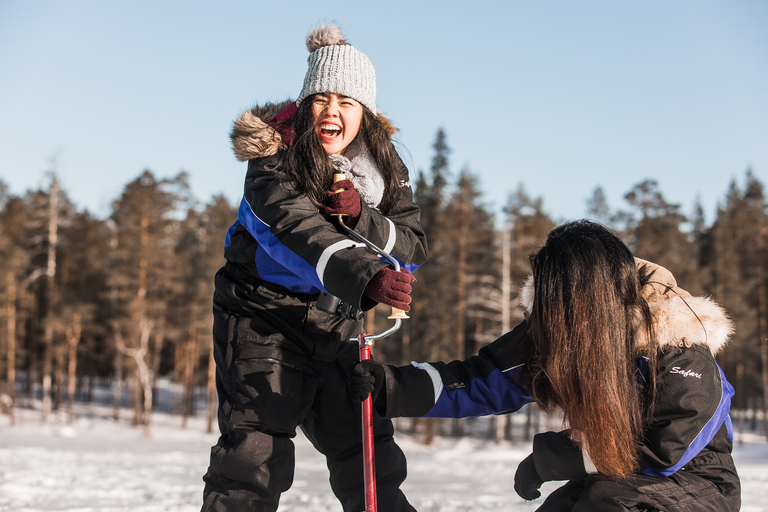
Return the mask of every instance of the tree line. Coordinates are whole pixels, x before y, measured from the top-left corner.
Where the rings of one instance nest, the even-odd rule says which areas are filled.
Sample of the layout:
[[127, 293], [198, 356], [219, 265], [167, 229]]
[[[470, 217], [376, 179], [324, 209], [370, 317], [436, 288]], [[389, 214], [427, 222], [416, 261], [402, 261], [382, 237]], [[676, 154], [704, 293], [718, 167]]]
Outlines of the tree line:
[[[237, 215], [237, 207], [218, 195], [203, 204], [191, 195], [186, 172], [162, 180], [146, 169], [113, 200], [108, 218], [98, 218], [72, 204], [52, 171], [47, 189], [14, 196], [0, 179], [0, 336], [0, 402], [13, 420], [13, 409], [40, 400], [43, 422], [55, 411], [64, 411], [71, 420], [75, 400], [91, 402], [96, 387], [106, 387], [112, 391], [115, 417], [132, 410], [132, 421], [149, 435], [158, 379], [167, 377], [181, 390], [176, 409], [184, 423], [193, 414], [207, 414], [209, 431], [214, 429], [216, 404], [211, 331], [211, 304], [214, 274], [223, 263], [223, 237]], [[429, 241], [430, 260], [416, 271], [410, 318], [396, 334], [376, 343], [373, 356], [391, 364], [466, 358], [516, 325], [523, 317], [518, 295], [529, 270], [528, 259], [558, 222], [545, 211], [543, 199], [529, 196], [522, 185], [511, 193], [499, 220], [484, 202], [475, 176], [468, 167], [453, 173], [446, 133], [438, 129], [430, 168], [414, 174], [415, 200], [422, 210], [422, 222]], [[763, 184], [747, 169], [743, 185], [733, 181], [719, 204], [713, 222], [707, 223], [700, 203], [687, 216], [678, 204], [668, 203], [655, 180], [640, 181], [624, 195], [625, 207], [613, 210], [599, 185], [587, 200], [587, 217], [615, 229], [636, 255], [666, 267], [675, 275], [680, 286], [695, 294], [711, 296], [725, 307], [737, 327], [730, 344], [717, 359], [736, 391], [733, 407], [737, 426], [755, 428], [768, 409], [768, 209]], [[466, 421], [422, 419], [397, 426], [422, 432], [427, 443], [439, 433], [465, 434]], [[512, 437], [509, 415], [490, 418], [487, 435], [499, 439]], [[377, 332], [386, 328], [388, 308], [376, 308], [366, 315], [366, 332]], [[535, 432], [536, 415], [528, 408], [525, 437]]]

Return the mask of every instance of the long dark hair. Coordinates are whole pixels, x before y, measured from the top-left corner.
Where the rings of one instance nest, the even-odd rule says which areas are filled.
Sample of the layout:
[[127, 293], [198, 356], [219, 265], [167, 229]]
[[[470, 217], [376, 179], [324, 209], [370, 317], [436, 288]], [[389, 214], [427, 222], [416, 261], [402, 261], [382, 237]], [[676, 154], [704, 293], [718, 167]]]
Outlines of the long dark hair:
[[[574, 439], [586, 449], [599, 472], [611, 475], [628, 475], [637, 468], [636, 446], [642, 435], [644, 401], [639, 392], [635, 365], [637, 329], [646, 329], [646, 339], [653, 340], [650, 312], [641, 294], [641, 279], [632, 254], [616, 235], [603, 226], [587, 221], [577, 221], [562, 225], [550, 232], [544, 246], [530, 258], [533, 271], [534, 299], [530, 320], [534, 351], [530, 364], [532, 395], [545, 411], [562, 410], [566, 421], [577, 433]], [[649, 351], [650, 385], [654, 384], [655, 350]]]
[[[322, 207], [325, 199], [325, 192], [333, 182], [334, 169], [316, 131], [316, 123], [312, 111], [313, 95], [302, 101], [292, 120], [292, 141], [279, 168], [297, 188], [301, 192], [307, 195], [317, 207]], [[408, 180], [408, 171], [397, 153], [388, 133], [380, 119], [373, 115], [367, 108], [363, 107], [363, 116], [357, 137], [362, 137], [376, 163], [385, 185], [384, 194], [379, 208], [385, 215], [397, 201], [401, 193], [400, 180]]]

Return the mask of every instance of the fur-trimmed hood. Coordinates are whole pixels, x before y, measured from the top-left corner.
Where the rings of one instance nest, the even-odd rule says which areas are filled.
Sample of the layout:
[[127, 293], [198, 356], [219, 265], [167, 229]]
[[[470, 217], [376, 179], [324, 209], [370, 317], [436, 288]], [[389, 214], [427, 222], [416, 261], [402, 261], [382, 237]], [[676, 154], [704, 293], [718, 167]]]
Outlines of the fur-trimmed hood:
[[[695, 297], [678, 286], [673, 275], [665, 268], [647, 261], [635, 258], [638, 268], [645, 266], [652, 274], [650, 282], [645, 285], [641, 292], [648, 303], [652, 318], [654, 332], [660, 347], [675, 345], [703, 345], [708, 347], [714, 357], [726, 345], [734, 330], [734, 326], [724, 309], [709, 297]], [[528, 276], [521, 292], [521, 302], [527, 317], [531, 313], [533, 302], [533, 278]], [[641, 338], [637, 345], [640, 352], [647, 344], [647, 340]]]
[[[277, 121], [284, 121], [290, 119], [296, 110], [295, 101], [290, 100], [277, 103], [267, 103], [262, 106], [257, 106], [247, 110], [238, 116], [234, 123], [230, 135], [233, 150], [237, 159], [242, 161], [274, 155], [279, 151], [286, 149], [290, 143], [290, 133], [285, 130], [279, 131], [276, 127]], [[382, 113], [378, 112], [377, 117], [383, 124], [390, 138], [398, 131]]]

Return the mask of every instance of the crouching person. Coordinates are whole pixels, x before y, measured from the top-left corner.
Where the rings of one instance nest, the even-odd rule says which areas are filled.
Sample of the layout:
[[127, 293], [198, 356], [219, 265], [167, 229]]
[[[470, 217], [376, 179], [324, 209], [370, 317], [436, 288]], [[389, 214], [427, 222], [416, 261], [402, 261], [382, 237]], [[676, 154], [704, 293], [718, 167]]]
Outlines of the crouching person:
[[563, 225], [551, 231], [544, 246], [531, 259], [532, 275], [522, 295], [528, 319], [468, 360], [393, 367], [370, 361], [358, 363], [349, 387], [354, 400], [363, 400], [371, 393], [379, 413], [385, 416], [467, 417], [512, 412], [533, 399], [545, 411], [562, 413], [567, 430], [543, 433], [534, 437], [533, 453], [521, 462], [515, 475], [515, 491], [526, 500], [538, 499], [544, 481], [568, 481], [548, 496], [538, 510], [543, 512], [566, 511], [737, 511], [740, 507], [740, 481], [731, 455], [733, 435], [729, 412], [733, 390], [714, 358], [725, 345], [734, 328], [723, 309], [709, 298], [690, 296], [666, 269], [636, 258], [616, 235], [599, 224], [583, 221]]

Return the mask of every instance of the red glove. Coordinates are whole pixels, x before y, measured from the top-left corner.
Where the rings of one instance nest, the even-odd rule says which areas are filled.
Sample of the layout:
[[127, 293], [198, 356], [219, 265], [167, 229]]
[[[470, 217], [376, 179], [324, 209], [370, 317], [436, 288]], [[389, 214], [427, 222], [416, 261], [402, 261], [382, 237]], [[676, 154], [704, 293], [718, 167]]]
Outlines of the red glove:
[[350, 180], [346, 179], [334, 183], [326, 192], [326, 197], [324, 213], [327, 215], [345, 215], [344, 222], [349, 228], [354, 228], [358, 221], [361, 213], [361, 199], [360, 195], [355, 189], [353, 184]]
[[413, 276], [407, 270], [403, 269], [399, 272], [389, 267], [385, 267], [376, 274], [367, 285], [364, 291], [364, 295], [379, 303], [386, 304], [407, 312], [410, 308], [409, 304], [411, 300], [410, 294], [412, 290], [410, 283], [415, 280]]

